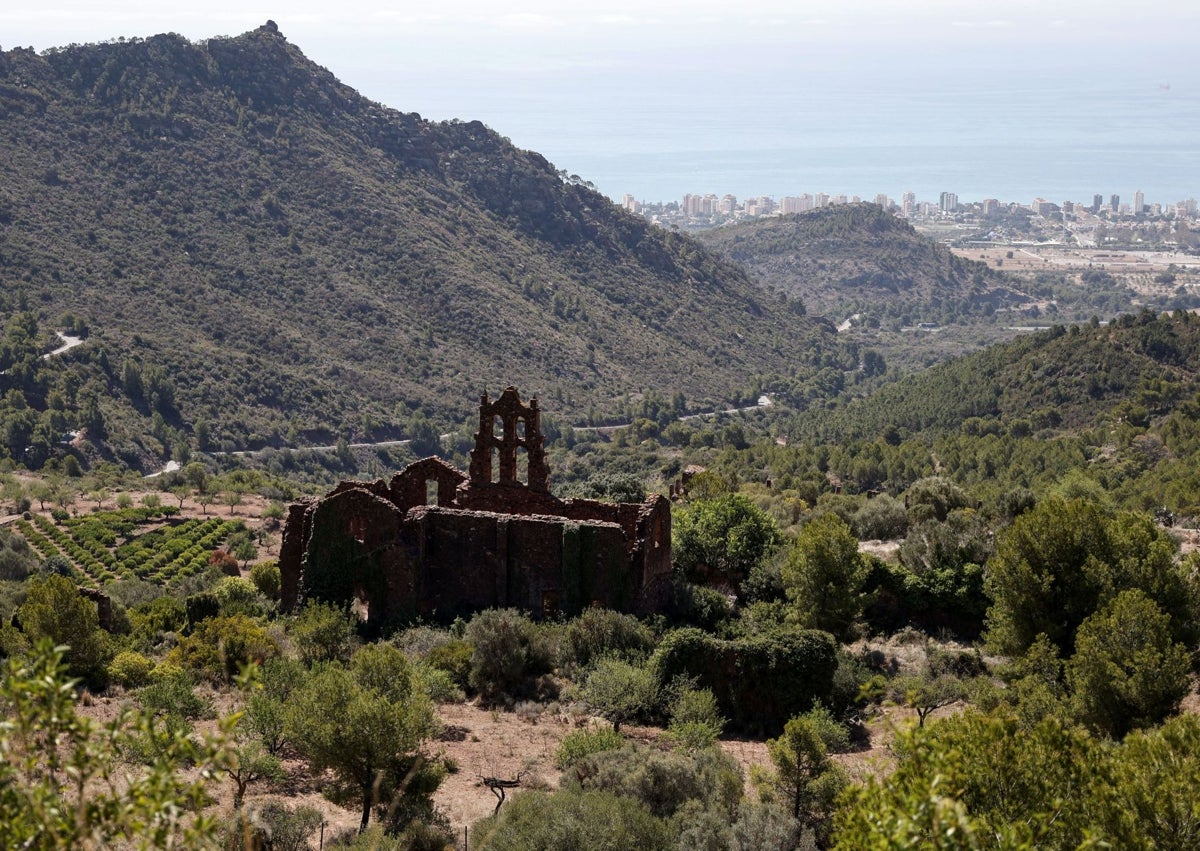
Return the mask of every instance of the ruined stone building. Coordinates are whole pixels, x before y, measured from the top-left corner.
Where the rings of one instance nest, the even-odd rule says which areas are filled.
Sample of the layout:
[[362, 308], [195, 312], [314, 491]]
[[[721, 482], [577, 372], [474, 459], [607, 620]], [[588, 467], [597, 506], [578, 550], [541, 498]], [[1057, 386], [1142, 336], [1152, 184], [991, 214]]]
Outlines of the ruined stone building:
[[344, 481], [322, 498], [292, 504], [286, 521], [280, 557], [283, 609], [289, 611], [311, 599], [364, 606], [371, 624], [415, 617], [447, 620], [491, 607], [517, 607], [541, 618], [558, 613], [573, 614], [593, 604], [640, 615], [661, 610], [671, 596], [670, 505], [661, 495], [636, 504], [553, 497], [536, 396], [526, 405], [511, 386], [494, 402], [482, 395], [478, 429], [467, 475], [435, 456], [414, 462], [387, 482]]

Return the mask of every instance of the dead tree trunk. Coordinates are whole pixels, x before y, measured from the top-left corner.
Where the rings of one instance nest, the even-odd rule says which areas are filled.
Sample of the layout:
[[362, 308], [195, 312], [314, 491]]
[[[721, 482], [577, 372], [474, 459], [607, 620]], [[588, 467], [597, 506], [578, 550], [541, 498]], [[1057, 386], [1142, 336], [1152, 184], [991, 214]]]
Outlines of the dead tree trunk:
[[497, 814], [506, 797], [505, 789], [510, 788], [518, 788], [521, 784], [521, 777], [524, 772], [518, 772], [516, 776], [512, 780], [508, 780], [496, 777], [480, 777], [482, 784], [491, 790], [498, 800], [494, 810], [493, 815]]

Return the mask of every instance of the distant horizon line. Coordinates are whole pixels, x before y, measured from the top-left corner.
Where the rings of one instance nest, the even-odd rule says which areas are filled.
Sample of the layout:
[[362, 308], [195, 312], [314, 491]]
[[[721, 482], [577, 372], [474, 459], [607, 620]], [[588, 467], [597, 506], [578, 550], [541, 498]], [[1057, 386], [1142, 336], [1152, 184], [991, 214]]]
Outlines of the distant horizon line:
[[[799, 199], [807, 197], [815, 199], [819, 195], [825, 195], [828, 199], [845, 198], [847, 203], [863, 202], [875, 203], [878, 196], [882, 195], [891, 203], [901, 207], [903, 195], [910, 191], [900, 194], [900, 200], [890, 194], [881, 192], [870, 196], [843, 192], [808, 192], [780, 194], [776, 193], [766, 194], [752, 193], [743, 195], [735, 193], [687, 192], [674, 198], [652, 200], [638, 198], [628, 191], [617, 195], [601, 192], [619, 205], [625, 198], [631, 198], [639, 204], [656, 204], [677, 203], [690, 196], [704, 198], [711, 196], [720, 199], [731, 197], [737, 200], [768, 198], [772, 200], [792, 198]], [[958, 196], [959, 204], [969, 204], [996, 201], [1002, 204], [1016, 204], [1029, 207], [1030, 202], [1002, 199], [996, 196], [968, 199]], [[1129, 203], [1142, 190], [1135, 190], [1129, 195], [1118, 193], [1091, 193], [1105, 199], [1102, 206], [1107, 207], [1114, 194], [1121, 203]], [[1170, 202], [1153, 201], [1143, 195], [1143, 203], [1147, 205], [1160, 204], [1163, 208], [1197, 200], [1195, 195], [1186, 195]], [[1066, 202], [1087, 206], [1086, 202], [1073, 198], [1067, 198], [1057, 201], [1039, 194], [1033, 200], [1041, 200], [1059, 204]], [[939, 198], [914, 198], [917, 204], [938, 204]], [[959, 195], [951, 190], [943, 190], [949, 194]]]

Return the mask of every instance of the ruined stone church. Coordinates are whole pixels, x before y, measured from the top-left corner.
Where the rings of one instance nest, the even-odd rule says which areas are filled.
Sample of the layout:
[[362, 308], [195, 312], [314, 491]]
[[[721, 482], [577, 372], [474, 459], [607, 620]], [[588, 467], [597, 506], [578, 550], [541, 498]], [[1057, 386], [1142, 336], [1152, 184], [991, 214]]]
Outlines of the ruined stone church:
[[410, 464], [387, 482], [344, 481], [322, 498], [294, 503], [288, 511], [280, 557], [283, 609], [289, 612], [310, 599], [357, 605], [373, 626], [417, 617], [445, 621], [491, 607], [517, 607], [540, 617], [574, 613], [593, 605], [640, 615], [662, 610], [671, 596], [670, 503], [662, 496], [653, 496], [639, 504], [558, 498], [552, 495], [537, 398], [524, 403], [515, 387], [508, 387], [494, 403], [482, 394], [478, 428], [467, 474], [434, 456]]

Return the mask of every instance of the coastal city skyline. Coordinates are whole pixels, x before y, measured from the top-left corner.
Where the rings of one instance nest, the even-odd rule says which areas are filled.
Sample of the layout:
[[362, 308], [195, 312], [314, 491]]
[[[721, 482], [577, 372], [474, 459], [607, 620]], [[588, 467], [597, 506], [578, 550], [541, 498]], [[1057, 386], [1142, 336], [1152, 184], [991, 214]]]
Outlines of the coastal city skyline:
[[1086, 201], [1067, 199], [1056, 201], [1039, 196], [1028, 203], [992, 198], [965, 200], [953, 191], [941, 191], [936, 199], [920, 199], [913, 191], [903, 192], [898, 200], [883, 192], [867, 197], [855, 194], [817, 192], [794, 195], [755, 195], [741, 198], [731, 193], [685, 193], [680, 200], [658, 201], [639, 200], [630, 193], [623, 194], [615, 203], [628, 211], [648, 215], [672, 214], [690, 219], [730, 219], [801, 213], [825, 207], [851, 203], [871, 202], [907, 218], [943, 216], [963, 212], [974, 212], [986, 217], [1019, 209], [1044, 217], [1060, 212], [1068, 214], [1088, 213], [1103, 217], [1172, 216], [1194, 218], [1197, 214], [1197, 200], [1191, 196], [1170, 203], [1148, 202], [1142, 190], [1136, 190], [1126, 197], [1118, 193], [1095, 193]]

